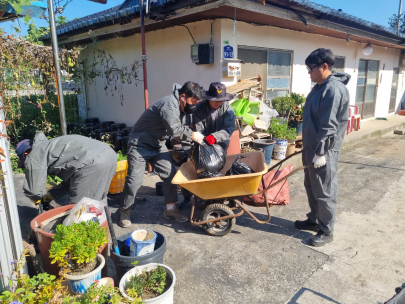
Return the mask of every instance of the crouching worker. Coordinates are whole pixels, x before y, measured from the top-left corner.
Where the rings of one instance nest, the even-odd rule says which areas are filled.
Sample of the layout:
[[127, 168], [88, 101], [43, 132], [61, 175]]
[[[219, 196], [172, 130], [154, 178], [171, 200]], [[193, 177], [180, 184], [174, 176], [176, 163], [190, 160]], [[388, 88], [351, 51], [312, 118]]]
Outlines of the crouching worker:
[[[214, 82], [210, 84], [209, 90], [205, 92], [205, 100], [198, 104], [192, 118], [194, 131], [200, 132], [205, 136], [205, 140], [209, 145], [218, 144], [223, 148], [226, 153], [230, 140], [230, 138], [235, 129], [235, 114], [233, 109], [228, 102], [233, 99], [233, 95], [226, 92], [226, 86], [219, 82]], [[189, 203], [191, 203], [193, 197], [191, 193], [185, 190], [183, 190], [184, 201], [180, 204], [179, 209], [185, 209]]]
[[[26, 139], [18, 143], [16, 153], [20, 159], [19, 166], [21, 168], [25, 167], [25, 179], [23, 189], [26, 196], [36, 203], [45, 196], [49, 201], [54, 196], [60, 196], [69, 192], [70, 194], [70, 204], [74, 204], [80, 201], [84, 197], [107, 203], [107, 195], [111, 180], [116, 172], [117, 160], [117, 156], [113, 149], [106, 144], [102, 142], [78, 135], [69, 135], [58, 137], [48, 140], [43, 132], [37, 132], [33, 141]], [[46, 194], [45, 188], [47, 180], [47, 175], [52, 175], [57, 176], [64, 181]]]
[[166, 209], [162, 217], [180, 222], [187, 222], [188, 218], [178, 212], [177, 186], [170, 183], [176, 172], [175, 166], [166, 146], [166, 140], [167, 136], [171, 136], [175, 139], [182, 141], [188, 141], [192, 140], [198, 143], [202, 142], [204, 137], [201, 133], [192, 131], [189, 126], [182, 123], [186, 114], [192, 114], [196, 106], [203, 97], [204, 93], [203, 89], [197, 83], [187, 82], [182, 86], [174, 84], [172, 94], [166, 96], [161, 99], [145, 110], [132, 129], [128, 146], [128, 172], [122, 196], [119, 225], [124, 228], [131, 225], [131, 206], [134, 204], [137, 191], [141, 187], [145, 171], [146, 161], [152, 166], [153, 170], [163, 181], [163, 190]]

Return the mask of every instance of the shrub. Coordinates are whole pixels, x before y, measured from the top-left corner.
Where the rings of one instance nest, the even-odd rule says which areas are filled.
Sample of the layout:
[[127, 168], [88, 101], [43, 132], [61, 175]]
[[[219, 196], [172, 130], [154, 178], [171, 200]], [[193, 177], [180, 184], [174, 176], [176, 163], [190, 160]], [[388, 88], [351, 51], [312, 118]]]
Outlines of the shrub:
[[86, 267], [90, 263], [94, 262], [100, 247], [107, 243], [106, 228], [100, 227], [99, 223], [90, 221], [77, 223], [67, 226], [61, 224], [57, 226], [50, 251], [50, 258], [54, 258], [51, 263], [56, 263], [64, 270], [70, 271], [79, 270]]
[[279, 119], [272, 119], [268, 131], [271, 135], [272, 134], [273, 138], [284, 139], [296, 139], [296, 130], [297, 129], [288, 127], [288, 122], [282, 119], [278, 118]]

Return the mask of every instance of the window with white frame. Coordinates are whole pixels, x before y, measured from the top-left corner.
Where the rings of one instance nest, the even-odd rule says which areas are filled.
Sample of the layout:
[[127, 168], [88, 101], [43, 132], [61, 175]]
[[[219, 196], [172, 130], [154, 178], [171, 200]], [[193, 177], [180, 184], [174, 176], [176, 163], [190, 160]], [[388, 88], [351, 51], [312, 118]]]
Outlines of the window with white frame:
[[291, 51], [277, 50], [253, 47], [245, 46], [238, 46], [238, 59], [243, 60], [242, 67], [243, 78], [257, 77], [260, 74], [263, 78], [263, 89], [266, 93], [266, 99], [271, 100], [276, 97], [285, 95], [291, 93], [291, 83], [293, 52]]
[[280, 96], [284, 96], [290, 93], [291, 86], [292, 64], [292, 51], [268, 50], [267, 58], [267, 62], [268, 66], [267, 69], [266, 96], [268, 100], [272, 100], [274, 98]]

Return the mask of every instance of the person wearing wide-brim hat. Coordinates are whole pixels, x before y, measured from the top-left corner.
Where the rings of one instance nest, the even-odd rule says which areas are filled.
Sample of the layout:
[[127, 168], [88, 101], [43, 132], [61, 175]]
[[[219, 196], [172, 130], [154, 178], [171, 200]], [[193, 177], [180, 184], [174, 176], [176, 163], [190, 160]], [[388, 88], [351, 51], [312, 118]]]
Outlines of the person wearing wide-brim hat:
[[[205, 92], [205, 100], [197, 105], [193, 117], [192, 121], [194, 131], [199, 132], [205, 136], [205, 142], [210, 145], [217, 144], [221, 146], [224, 149], [225, 153], [229, 145], [230, 138], [235, 129], [235, 114], [233, 109], [228, 102], [233, 99], [233, 95], [226, 92], [226, 86], [219, 82], [214, 82], [209, 85], [209, 90]], [[184, 209], [191, 200], [191, 193], [190, 197], [186, 197], [178, 209]]]

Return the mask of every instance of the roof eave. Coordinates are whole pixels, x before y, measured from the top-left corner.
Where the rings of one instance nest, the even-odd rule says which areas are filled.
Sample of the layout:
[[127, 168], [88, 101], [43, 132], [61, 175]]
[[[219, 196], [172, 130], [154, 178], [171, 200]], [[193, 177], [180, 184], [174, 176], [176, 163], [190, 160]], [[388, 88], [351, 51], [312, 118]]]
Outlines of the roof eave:
[[[193, 22], [189, 20], [197, 21], [211, 19], [226, 18], [233, 19], [234, 8], [237, 8], [237, 20], [254, 24], [274, 26], [297, 31], [305, 32], [366, 43], [367, 42], [380, 46], [404, 49], [404, 38], [405, 37], [374, 28], [372, 32], [363, 24], [357, 24], [352, 20], [333, 18], [329, 16], [322, 16], [307, 9], [298, 10], [299, 6], [291, 7], [283, 7], [275, 2], [292, 1], [296, 0], [271, 0], [275, 3], [263, 5], [257, 2], [242, 0], [211, 0], [199, 5], [184, 7], [185, 2], [197, 4], [197, 0], [184, 0], [155, 11], [145, 21], [146, 31], [149, 31]], [[87, 44], [92, 42], [87, 30], [91, 29], [91, 36], [106, 39], [122, 35], [134, 34], [140, 31], [139, 13], [128, 16], [126, 23], [122, 23], [110, 24], [99, 24], [87, 27], [85, 31], [73, 35], [65, 34], [59, 35], [59, 43], [64, 45]]]

